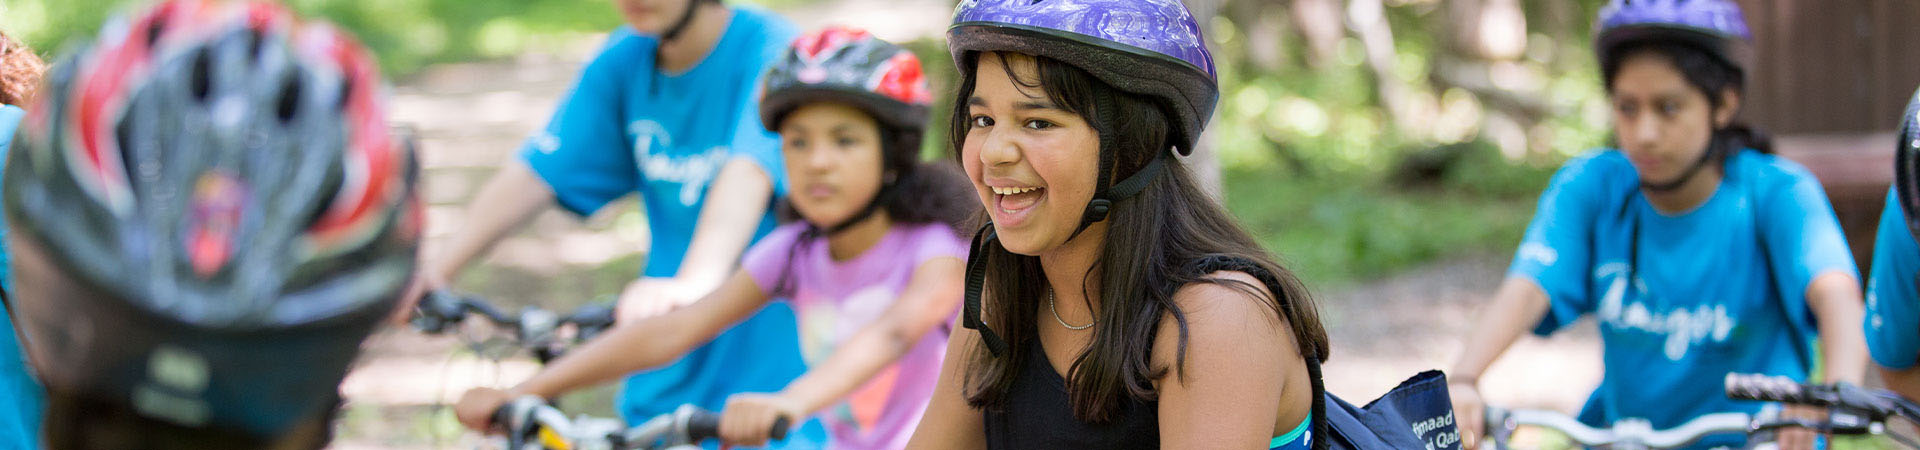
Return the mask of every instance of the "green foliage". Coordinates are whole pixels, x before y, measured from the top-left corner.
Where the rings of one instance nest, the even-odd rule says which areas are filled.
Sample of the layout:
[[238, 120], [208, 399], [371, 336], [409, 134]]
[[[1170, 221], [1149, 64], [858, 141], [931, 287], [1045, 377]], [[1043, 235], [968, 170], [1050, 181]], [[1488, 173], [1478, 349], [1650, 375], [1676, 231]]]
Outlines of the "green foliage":
[[[616, 27], [622, 23], [615, 5], [610, 0], [283, 0], [301, 14], [326, 19], [352, 32], [377, 55], [388, 75], [405, 75], [431, 63], [506, 57], [533, 49], [549, 49], [583, 40]], [[106, 18], [147, 2], [136, 0], [5, 0], [0, 3], [0, 28], [16, 34], [44, 55], [54, 55], [67, 44], [94, 35]], [[733, 1], [739, 3], [772, 6], [793, 6], [813, 0]]]
[[[1407, 89], [1401, 101], [1429, 111], [1423, 124], [1397, 124], [1380, 91], [1381, 82], [1366, 61], [1362, 42], [1348, 34], [1329, 58], [1314, 65], [1304, 36], [1287, 32], [1277, 66], [1256, 64], [1245, 28], [1258, 21], [1222, 16], [1210, 26], [1223, 94], [1211, 129], [1224, 167], [1228, 206], [1271, 249], [1283, 255], [1312, 283], [1343, 282], [1374, 276], [1456, 253], [1510, 251], [1520, 238], [1539, 192], [1560, 161], [1606, 142], [1606, 104], [1589, 48], [1588, 23], [1600, 2], [1527, 3], [1529, 33], [1527, 54], [1509, 67], [1532, 78], [1538, 92], [1514, 92], [1546, 107], [1543, 116], [1525, 118], [1518, 148], [1499, 149], [1489, 119], [1496, 113], [1512, 115], [1494, 100], [1450, 85], [1438, 73], [1443, 63], [1458, 63], [1471, 57], [1451, 54], [1445, 39], [1447, 12], [1439, 2], [1386, 2], [1385, 17], [1393, 30], [1395, 59], [1389, 80]], [[1405, 165], [1442, 152], [1437, 179], [1408, 179]], [[1290, 14], [1285, 6], [1273, 6], [1266, 13]], [[1445, 125], [1460, 130], [1453, 133], [1433, 131]]]
[[1516, 245], [1532, 213], [1537, 193], [1546, 185], [1551, 169], [1509, 164], [1495, 156], [1467, 156], [1442, 185], [1461, 183], [1463, 178], [1476, 177], [1489, 179], [1485, 189], [1444, 189], [1391, 187], [1380, 178], [1327, 175], [1287, 175], [1272, 169], [1229, 168], [1224, 174], [1227, 206], [1250, 232], [1308, 282], [1317, 287], [1358, 281], [1459, 252], [1509, 251]]

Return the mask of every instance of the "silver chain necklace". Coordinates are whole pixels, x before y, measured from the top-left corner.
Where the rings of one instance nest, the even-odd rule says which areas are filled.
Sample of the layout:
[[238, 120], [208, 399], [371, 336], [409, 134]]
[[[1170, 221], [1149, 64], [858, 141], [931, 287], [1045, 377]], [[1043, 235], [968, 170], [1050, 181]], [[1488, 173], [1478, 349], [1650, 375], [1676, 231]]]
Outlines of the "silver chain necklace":
[[1058, 313], [1055, 304], [1055, 299], [1053, 291], [1050, 287], [1048, 290], [1048, 298], [1049, 306], [1053, 316], [1060, 325], [1070, 330], [1084, 330], [1092, 327], [1097, 324], [1097, 318], [1088, 324], [1079, 326], [1071, 325], [1065, 322]]

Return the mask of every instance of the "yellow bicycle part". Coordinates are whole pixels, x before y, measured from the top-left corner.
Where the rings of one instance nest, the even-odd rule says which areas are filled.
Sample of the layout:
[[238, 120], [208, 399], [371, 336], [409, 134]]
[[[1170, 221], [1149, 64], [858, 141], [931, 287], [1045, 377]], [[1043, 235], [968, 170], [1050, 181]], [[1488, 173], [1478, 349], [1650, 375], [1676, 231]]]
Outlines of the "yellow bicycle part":
[[571, 443], [550, 428], [546, 427], [540, 427], [537, 433], [537, 438], [541, 445], [545, 448], [557, 450], [571, 450]]

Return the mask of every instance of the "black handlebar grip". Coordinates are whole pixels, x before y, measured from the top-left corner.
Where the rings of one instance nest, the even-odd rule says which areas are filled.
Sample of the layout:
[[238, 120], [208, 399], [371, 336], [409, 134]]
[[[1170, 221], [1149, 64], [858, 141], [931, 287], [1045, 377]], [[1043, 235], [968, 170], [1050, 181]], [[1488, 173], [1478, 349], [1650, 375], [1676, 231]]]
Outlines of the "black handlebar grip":
[[1736, 399], [1767, 401], [1795, 404], [1807, 404], [1816, 400], [1809, 397], [1802, 384], [1787, 377], [1755, 374], [1728, 374], [1725, 380], [1725, 386], [1728, 397]]
[[690, 414], [687, 420], [687, 434], [690, 441], [697, 442], [719, 437], [719, 430], [720, 414], [708, 411], [700, 410]]
[[790, 425], [790, 421], [786, 416], [778, 417], [769, 431], [769, 436], [774, 440], [779, 441], [783, 441], [786, 437], [788, 433]]
[[503, 404], [494, 411], [490, 419], [493, 426], [504, 429], [511, 426], [513, 404], [510, 402]]
[[435, 290], [424, 293], [415, 308], [412, 324], [419, 331], [429, 334], [437, 334], [442, 332], [450, 325], [460, 320], [463, 310], [458, 298], [451, 294], [444, 291]]
[[575, 325], [577, 332], [576, 339], [583, 342], [591, 339], [612, 326], [615, 321], [615, 310], [609, 305], [596, 304], [581, 307], [564, 320]]
[[[712, 438], [719, 438], [719, 429], [721, 414], [708, 411], [695, 411], [687, 418], [687, 433], [690, 440], [697, 442]], [[791, 423], [789, 418], [783, 416], [776, 419], [768, 434], [771, 439], [777, 441], [786, 439]]]

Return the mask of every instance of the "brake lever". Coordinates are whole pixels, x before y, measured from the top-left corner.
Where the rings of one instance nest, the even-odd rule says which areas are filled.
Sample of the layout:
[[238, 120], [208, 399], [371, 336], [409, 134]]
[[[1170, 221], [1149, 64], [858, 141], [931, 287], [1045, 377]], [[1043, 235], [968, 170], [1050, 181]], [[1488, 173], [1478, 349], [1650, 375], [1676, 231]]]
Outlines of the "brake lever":
[[609, 329], [615, 323], [614, 310], [610, 305], [602, 304], [591, 304], [575, 310], [565, 321], [574, 325], [576, 333], [574, 338], [576, 342], [584, 342], [590, 340]]
[[427, 292], [416, 306], [413, 317], [410, 322], [415, 329], [428, 334], [439, 334], [445, 331], [449, 326], [462, 320], [467, 308], [462, 303], [458, 297], [446, 292], [437, 290]]

